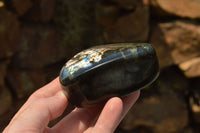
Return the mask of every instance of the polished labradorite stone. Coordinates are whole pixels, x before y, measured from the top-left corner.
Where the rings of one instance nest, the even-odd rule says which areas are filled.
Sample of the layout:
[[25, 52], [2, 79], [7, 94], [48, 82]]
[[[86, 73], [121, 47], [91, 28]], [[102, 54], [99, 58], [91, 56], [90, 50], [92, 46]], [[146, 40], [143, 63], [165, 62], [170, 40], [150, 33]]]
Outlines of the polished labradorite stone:
[[71, 103], [78, 107], [89, 107], [106, 101], [110, 98], [116, 96], [120, 97], [126, 95], [144, 87], [152, 83], [157, 77], [159, 72], [158, 61], [155, 51], [150, 44], [142, 43], [123, 43], [119, 44], [112, 44], [97, 46], [83, 51], [79, 53], [66, 63], [61, 70], [59, 78], [61, 83], [63, 87], [67, 92], [68, 98]]

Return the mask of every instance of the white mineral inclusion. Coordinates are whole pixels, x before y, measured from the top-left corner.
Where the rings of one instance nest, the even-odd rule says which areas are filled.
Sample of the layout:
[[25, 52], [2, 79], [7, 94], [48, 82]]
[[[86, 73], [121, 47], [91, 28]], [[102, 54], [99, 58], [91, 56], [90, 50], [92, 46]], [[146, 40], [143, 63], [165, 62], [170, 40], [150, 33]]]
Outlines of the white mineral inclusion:
[[130, 49], [130, 50], [133, 56], [134, 55], [136, 57], [138, 57], [138, 54], [137, 49], [134, 48]]
[[109, 49], [102, 48], [98, 48], [100, 49], [89, 49], [81, 52], [76, 55], [70, 60], [66, 63], [66, 68], [65, 70], [66, 74], [70, 77], [68, 78], [73, 78], [73, 73], [77, 71], [81, 68], [89, 67], [92, 66], [93, 61], [94, 62], [99, 62], [102, 58], [103, 53]]

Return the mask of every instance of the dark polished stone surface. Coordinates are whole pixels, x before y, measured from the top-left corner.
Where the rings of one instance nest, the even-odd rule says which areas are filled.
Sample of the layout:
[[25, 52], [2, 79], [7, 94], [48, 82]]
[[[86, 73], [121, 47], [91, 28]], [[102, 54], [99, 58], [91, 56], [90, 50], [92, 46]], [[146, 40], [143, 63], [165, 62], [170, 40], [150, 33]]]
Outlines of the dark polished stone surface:
[[90, 48], [81, 52], [76, 55], [64, 65], [60, 73], [60, 81], [63, 86], [63, 88], [67, 91], [69, 100], [71, 103], [78, 107], [89, 107], [106, 101], [110, 98], [116, 96], [120, 97], [126, 95], [144, 87], [150, 84], [157, 78], [159, 71], [158, 62], [156, 54], [154, 49], [150, 44], [140, 43], [123, 43], [119, 44], [115, 44], [103, 45]]

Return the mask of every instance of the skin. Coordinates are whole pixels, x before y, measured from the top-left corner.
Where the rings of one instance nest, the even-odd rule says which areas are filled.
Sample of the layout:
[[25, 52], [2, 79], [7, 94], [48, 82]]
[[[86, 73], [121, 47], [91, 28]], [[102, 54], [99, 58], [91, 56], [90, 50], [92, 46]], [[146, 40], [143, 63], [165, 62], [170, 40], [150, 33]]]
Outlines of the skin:
[[41, 88], [32, 94], [26, 102], [21, 108], [15, 115], [9, 124], [4, 130], [3, 133], [20, 133], [24, 132], [29, 133], [67, 133], [65, 132], [72, 133], [83, 133], [81, 132], [89, 133], [93, 132], [98, 133], [112, 133], [117, 127], [120, 122], [131, 107], [135, 103], [139, 96], [140, 92], [138, 91], [131, 94], [122, 98], [114, 97], [107, 101], [106, 105], [99, 105], [94, 107], [88, 108], [75, 108], [70, 114], [66, 116], [59, 122], [51, 128], [48, 127], [48, 122], [60, 116], [64, 111], [68, 105], [68, 101], [66, 97], [67, 94], [63, 91], [58, 78], [57, 78], [45, 86]]

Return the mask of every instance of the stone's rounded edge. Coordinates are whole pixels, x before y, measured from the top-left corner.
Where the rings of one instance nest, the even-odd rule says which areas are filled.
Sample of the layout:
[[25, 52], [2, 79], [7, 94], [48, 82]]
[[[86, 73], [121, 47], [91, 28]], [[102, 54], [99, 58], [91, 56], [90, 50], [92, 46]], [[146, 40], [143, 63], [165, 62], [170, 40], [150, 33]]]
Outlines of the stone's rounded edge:
[[66, 68], [65, 64], [61, 69], [59, 76], [59, 80], [62, 85], [65, 86], [67, 85], [66, 79], [67, 81], [67, 79], [65, 75], [66, 75], [64, 71]]

